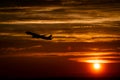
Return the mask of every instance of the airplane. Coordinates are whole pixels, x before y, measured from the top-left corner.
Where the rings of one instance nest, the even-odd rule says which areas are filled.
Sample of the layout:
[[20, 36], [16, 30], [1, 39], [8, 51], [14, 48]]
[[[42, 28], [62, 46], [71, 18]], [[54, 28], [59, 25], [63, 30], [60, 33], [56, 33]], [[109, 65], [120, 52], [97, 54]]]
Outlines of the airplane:
[[39, 34], [41, 35], [28, 31], [24, 32], [29, 35], [32, 35], [32, 38], [41, 38], [47, 40], [52, 40], [53, 36], [52, 38], [52, 35], [49, 35], [48, 37], [42, 34]]

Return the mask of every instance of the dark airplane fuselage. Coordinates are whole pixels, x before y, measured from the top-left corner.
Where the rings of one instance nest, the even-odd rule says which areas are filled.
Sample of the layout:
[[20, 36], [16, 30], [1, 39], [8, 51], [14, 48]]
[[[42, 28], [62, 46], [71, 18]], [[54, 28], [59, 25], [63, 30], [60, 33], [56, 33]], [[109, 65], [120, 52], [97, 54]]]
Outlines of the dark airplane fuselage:
[[41, 35], [34, 33], [30, 32], [26, 32], [26, 34], [31, 35], [32, 35], [32, 38], [40, 38], [48, 40], [52, 40], [52, 35], [51, 35], [47, 37], [45, 35]]

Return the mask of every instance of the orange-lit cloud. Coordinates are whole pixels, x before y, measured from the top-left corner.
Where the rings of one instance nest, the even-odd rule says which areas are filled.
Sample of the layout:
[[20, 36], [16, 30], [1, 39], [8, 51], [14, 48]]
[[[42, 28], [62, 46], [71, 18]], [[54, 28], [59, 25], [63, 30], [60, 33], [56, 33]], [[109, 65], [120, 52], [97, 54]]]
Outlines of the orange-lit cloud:
[[97, 19], [93, 19], [89, 20], [91, 19], [85, 20], [30, 20], [26, 21], [28, 20], [22, 21], [14, 21], [4, 22], [0, 22], [0, 24], [57, 24], [70, 23], [87, 23], [85, 24], [92, 23], [101, 23], [109, 21], [119, 21], [120, 19], [120, 17], [112, 17], [114, 18], [109, 18]]
[[6, 48], [1, 48], [0, 50], [5, 51], [20, 51], [29, 49], [40, 48], [43, 46], [39, 45], [34, 45], [36, 46], [27, 47], [23, 48], [25, 47], [19, 48], [12, 47]]
[[[29, 53], [25, 54], [20, 53], [22, 54], [18, 53], [19, 54], [11, 54], [1, 55], [1, 57], [8, 56], [13, 56], [13, 57], [17, 56], [22, 57], [23, 56], [30, 57], [28, 56], [35, 57], [51, 57], [55, 56], [64, 57], [69, 57], [66, 59], [78, 62], [89, 63], [120, 63], [119, 56], [109, 56], [109, 55], [114, 54], [116, 53], [113, 53], [107, 54], [108, 56], [104, 56], [104, 54], [105, 54], [107, 53], [104, 53], [103, 55], [101, 54], [103, 56], [100, 57], [101, 56], [97, 57], [97, 53], [96, 53], [93, 55], [90, 54], [92, 53], [86, 52], [82, 53], [81, 51], [81, 53], [77, 52], [76, 53], [72, 52], [74, 53], [66, 52], [68, 53], [31, 53], [27, 54]], [[13, 50], [15, 49], [12, 48], [8, 48]], [[90, 58], [90, 55], [92, 56]], [[34, 47], [36, 47], [35, 45]], [[38, 45], [37, 47], [39, 47]]]
[[[58, 30], [54, 31], [53, 35], [54, 37], [55, 38], [51, 41], [55, 41], [60, 42], [58, 41], [63, 42], [63, 41], [66, 42], [74, 42], [72, 41], [81, 42], [91, 42], [106, 41], [119, 40], [120, 39], [119, 35], [104, 34], [94, 33], [91, 32], [90, 34], [90, 32], [85, 34], [77, 33], [72, 33], [70, 34], [66, 33], [62, 30], [56, 31]], [[3, 32], [1, 34], [0, 32], [0, 36], [7, 36], [18, 37], [22, 39], [36, 40], [40, 40], [39, 39], [35, 39], [30, 36], [25, 34], [26, 33], [21, 32], [23, 33], [13, 33], [9, 32], [11, 33], [5, 32], [7, 33]]]

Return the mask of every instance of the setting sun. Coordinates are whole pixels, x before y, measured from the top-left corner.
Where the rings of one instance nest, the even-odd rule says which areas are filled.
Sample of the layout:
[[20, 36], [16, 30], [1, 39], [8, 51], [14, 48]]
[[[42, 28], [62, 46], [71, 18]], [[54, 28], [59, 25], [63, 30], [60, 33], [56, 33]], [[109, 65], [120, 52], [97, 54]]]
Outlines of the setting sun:
[[95, 63], [94, 65], [94, 69], [98, 69], [97, 70], [101, 68], [99, 67], [101, 67], [99, 63]]

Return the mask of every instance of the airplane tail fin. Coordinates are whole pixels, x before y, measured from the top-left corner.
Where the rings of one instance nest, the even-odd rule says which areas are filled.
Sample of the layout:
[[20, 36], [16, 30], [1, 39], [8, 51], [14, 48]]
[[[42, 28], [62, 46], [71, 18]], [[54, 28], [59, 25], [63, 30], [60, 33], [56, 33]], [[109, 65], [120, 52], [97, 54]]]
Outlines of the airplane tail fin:
[[52, 35], [50, 35], [49, 38], [52, 39]]

